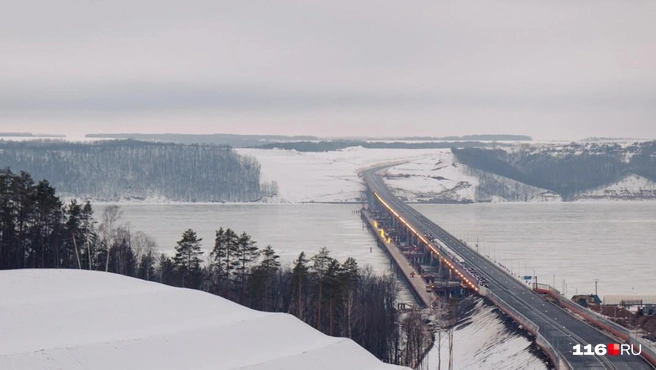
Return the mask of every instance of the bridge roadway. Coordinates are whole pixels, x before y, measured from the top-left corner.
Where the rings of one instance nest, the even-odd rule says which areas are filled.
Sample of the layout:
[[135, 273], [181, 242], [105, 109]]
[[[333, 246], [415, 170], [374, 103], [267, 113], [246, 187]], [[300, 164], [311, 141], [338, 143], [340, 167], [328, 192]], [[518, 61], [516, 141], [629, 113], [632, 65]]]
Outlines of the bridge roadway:
[[467, 264], [488, 281], [487, 289], [526, 318], [539, 327], [538, 331], [568, 365], [571, 369], [612, 369], [631, 370], [654, 369], [642, 357], [630, 355], [616, 356], [574, 356], [572, 347], [576, 344], [587, 345], [607, 344], [620, 342], [572, 315], [568, 312], [544, 299], [525, 284], [517, 280], [494, 263], [477, 253], [455, 237], [392, 194], [377, 173], [385, 166], [366, 170], [361, 173], [370, 190], [372, 191], [421, 235], [431, 234], [460, 256]]

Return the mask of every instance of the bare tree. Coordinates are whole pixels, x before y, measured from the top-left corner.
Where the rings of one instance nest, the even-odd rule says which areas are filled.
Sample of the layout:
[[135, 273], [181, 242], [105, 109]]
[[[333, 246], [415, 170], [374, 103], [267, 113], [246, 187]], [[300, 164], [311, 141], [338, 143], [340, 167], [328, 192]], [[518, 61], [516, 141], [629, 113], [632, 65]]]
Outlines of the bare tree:
[[138, 231], [135, 234], [132, 240], [132, 248], [135, 254], [136, 260], [143, 265], [142, 278], [147, 280], [151, 280], [151, 270], [150, 266], [154, 265], [155, 261], [155, 254], [158, 248], [154, 239], [144, 232]]
[[102, 222], [99, 228], [103, 242], [106, 247], [106, 262], [105, 271], [107, 272], [109, 268], [110, 252], [115, 242], [117, 225], [122, 216], [123, 212], [118, 205], [109, 205], [104, 209], [102, 217]]

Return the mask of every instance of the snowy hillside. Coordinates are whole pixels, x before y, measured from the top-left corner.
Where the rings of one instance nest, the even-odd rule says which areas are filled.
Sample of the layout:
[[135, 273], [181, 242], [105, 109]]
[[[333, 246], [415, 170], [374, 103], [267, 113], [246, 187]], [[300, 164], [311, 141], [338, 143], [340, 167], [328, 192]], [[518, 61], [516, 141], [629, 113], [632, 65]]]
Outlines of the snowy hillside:
[[399, 196], [409, 201], [426, 202], [451, 203], [491, 202], [510, 201], [543, 201], [562, 200], [558, 195], [545, 189], [535, 187], [501, 176], [470, 168], [456, 161], [451, 151], [447, 149], [441, 149], [420, 159], [389, 168], [385, 177], [385, 181], [395, 192]]
[[416, 202], [462, 203], [500, 201], [537, 201], [560, 200], [560, 197], [546, 190], [530, 186], [507, 178], [476, 170], [455, 162], [451, 149], [366, 149], [358, 146], [341, 150], [325, 152], [299, 152], [291, 150], [237, 149], [239, 153], [255, 157], [261, 165], [261, 179], [266, 182], [275, 181], [279, 189], [277, 196], [266, 200], [270, 202], [294, 203], [307, 202], [357, 202], [364, 187], [361, 179], [357, 174], [364, 168], [383, 163], [398, 164], [387, 169], [385, 180], [397, 195], [409, 201]]
[[299, 152], [292, 150], [242, 149], [235, 149], [238, 153], [254, 157], [261, 165], [261, 181], [266, 182], [275, 181], [278, 185], [279, 191], [277, 196], [267, 201], [271, 202], [291, 203], [310, 202], [354, 202], [358, 201], [364, 188], [362, 180], [358, 177], [358, 173], [363, 169], [379, 163], [407, 161], [420, 158], [435, 152], [434, 150], [380, 149], [365, 149], [358, 146], [340, 150], [328, 152]]
[[486, 148], [426, 149], [367, 149], [358, 147], [322, 152], [299, 152], [291, 150], [239, 149], [239, 153], [255, 157], [261, 164], [262, 181], [275, 181], [279, 187], [277, 195], [267, 201], [280, 202], [352, 202], [358, 200], [363, 185], [357, 174], [361, 169], [382, 163], [397, 163], [387, 170], [385, 180], [399, 196], [409, 201], [418, 202], [458, 203], [511, 201], [528, 202], [595, 200], [603, 199], [632, 200], [656, 199], [656, 174], [654, 164], [656, 160], [656, 142], [605, 142], [601, 143], [523, 143]]
[[635, 175], [630, 175], [614, 184], [600, 188], [592, 190], [576, 196], [576, 200], [585, 200], [608, 199], [622, 200], [645, 199], [656, 199], [656, 184], [655, 182], [641, 176]]
[[[531, 348], [533, 344], [516, 329], [510, 329], [501, 319], [506, 317], [493, 306], [484, 304], [482, 298], [474, 298], [474, 304], [464, 320], [456, 325], [453, 338], [453, 358], [454, 369], [503, 370], [529, 369], [534, 370], [545, 370], [549, 367], [539, 358], [534, 355], [535, 348]], [[437, 346], [430, 352], [421, 369], [436, 369], [440, 356], [443, 370], [447, 365], [449, 357], [448, 340], [445, 332], [441, 337], [441, 349], [438, 355]]]
[[476, 188], [479, 182], [476, 177], [465, 175], [461, 166], [453, 161], [453, 157], [450, 150], [440, 150], [423, 158], [395, 166], [388, 169], [384, 177], [385, 181], [397, 195], [409, 201], [458, 202], [473, 202], [476, 198]]
[[332, 369], [402, 369], [395, 366], [385, 364], [350, 340], [326, 336], [290, 315], [254, 311], [216, 296], [193, 290], [175, 288], [113, 274], [80, 270], [13, 270], [0, 272], [0, 291], [4, 292], [0, 305], [0, 369], [24, 370], [45, 369], [94, 369], [98, 370], [135, 369], [213, 369], [277, 369], [281, 370]]
[[[464, 148], [452, 150], [458, 162], [485, 173], [500, 176], [542, 189], [546, 189], [568, 201], [600, 199], [617, 200], [656, 200], [656, 141], [636, 142], [587, 142], [527, 144], [494, 148]], [[483, 183], [482, 188], [491, 188]]]

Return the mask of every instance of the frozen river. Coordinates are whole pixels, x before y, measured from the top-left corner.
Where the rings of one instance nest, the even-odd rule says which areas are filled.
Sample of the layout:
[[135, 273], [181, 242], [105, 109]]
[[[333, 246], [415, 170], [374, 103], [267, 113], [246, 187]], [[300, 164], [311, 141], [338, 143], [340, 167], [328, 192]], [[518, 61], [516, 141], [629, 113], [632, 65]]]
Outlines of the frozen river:
[[600, 296], [611, 294], [647, 294], [656, 295], [656, 202], [607, 202], [603, 203], [512, 203], [457, 205], [416, 205], [416, 209], [473, 246], [478, 242], [479, 252], [489, 255], [521, 275], [537, 275], [539, 282], [553, 285], [561, 291], [566, 286], [568, 296], [578, 293], [594, 293], [594, 279], [599, 279], [598, 292]]
[[390, 263], [384, 253], [376, 247], [374, 238], [364, 227], [359, 215], [352, 213], [359, 209], [359, 205], [331, 205], [327, 204], [287, 205], [251, 204], [246, 205], [224, 204], [155, 204], [133, 205], [121, 205], [124, 220], [130, 222], [132, 230], [145, 232], [155, 238], [161, 250], [166, 253], [174, 254], [174, 248], [183, 231], [189, 228], [194, 229], [203, 240], [202, 247], [207, 256], [212, 249], [216, 230], [220, 227], [233, 229], [240, 233], [244, 231], [251, 235], [261, 249], [270, 243], [279, 254], [283, 264], [292, 262], [302, 250], [309, 255], [314, 255], [323, 245], [331, 250], [331, 255], [341, 261], [352, 256], [362, 265], [370, 265], [378, 271], [386, 270]]
[[[512, 203], [457, 205], [414, 205], [425, 215], [472, 245], [479, 244], [479, 251], [489, 255], [521, 275], [537, 275], [539, 282], [551, 284], [562, 290], [566, 286], [568, 295], [594, 292], [594, 279], [599, 279], [598, 285], [599, 295], [612, 294], [656, 294], [656, 202], [610, 202], [606, 203]], [[373, 237], [365, 230], [358, 215], [351, 212], [358, 209], [357, 205], [300, 204], [295, 205], [153, 204], [131, 205], [122, 205], [125, 220], [130, 222], [133, 230], [145, 231], [156, 239], [162, 251], [171, 253], [185, 228], [194, 228], [203, 239], [203, 248], [209, 252], [213, 245], [214, 231], [220, 227], [228, 227], [251, 234], [261, 247], [271, 244], [280, 254], [283, 262], [291, 262], [302, 250], [311, 255], [324, 245], [340, 260], [352, 255], [362, 265], [368, 264], [378, 270], [387, 269], [389, 262], [383, 253], [375, 247]]]
[[[559, 290], [567, 283], [568, 294], [594, 292], [594, 279], [599, 279], [599, 295], [617, 293], [656, 294], [656, 203], [617, 203], [513, 203], [458, 205], [414, 205], [425, 215], [472, 245], [479, 244], [479, 251], [489, 255], [522, 275], [532, 275], [534, 270], [540, 282], [555, 284]], [[284, 264], [292, 262], [302, 250], [312, 256], [321, 246], [329, 247], [334, 257], [341, 261], [350, 256], [356, 258], [361, 266], [369, 265], [379, 272], [389, 271], [389, 259], [375, 245], [374, 237], [364, 228], [358, 214], [352, 213], [360, 207], [355, 205], [304, 204], [288, 205], [253, 204], [249, 205], [207, 204], [131, 204], [122, 206], [125, 221], [129, 221], [134, 231], [140, 230], [154, 236], [163, 252], [172, 253], [176, 242], [186, 228], [194, 228], [203, 239], [203, 248], [208, 254], [213, 245], [214, 231], [220, 227], [228, 227], [251, 234], [261, 247], [271, 244], [279, 253]], [[545, 365], [530, 352], [528, 340], [507, 328], [493, 308], [479, 303], [471, 314], [471, 324], [456, 330], [454, 346], [456, 368], [505, 369], [527, 368], [532, 369], [546, 369]], [[431, 351], [427, 365], [436, 367], [436, 351]], [[443, 367], [446, 361], [446, 351], [443, 346]], [[401, 294], [407, 299], [407, 292]]]

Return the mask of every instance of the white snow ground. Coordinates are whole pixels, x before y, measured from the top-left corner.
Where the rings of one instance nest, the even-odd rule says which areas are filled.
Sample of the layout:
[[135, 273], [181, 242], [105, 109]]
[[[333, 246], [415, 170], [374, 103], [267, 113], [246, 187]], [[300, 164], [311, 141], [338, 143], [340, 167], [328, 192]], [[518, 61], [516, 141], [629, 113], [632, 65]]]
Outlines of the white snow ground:
[[[503, 177], [491, 174], [484, 174], [455, 162], [450, 149], [366, 149], [359, 146], [341, 150], [328, 152], [299, 152], [292, 150], [236, 149], [239, 153], [255, 157], [261, 164], [262, 182], [276, 181], [279, 188], [278, 196], [266, 201], [276, 203], [329, 202], [354, 202], [358, 200], [364, 187], [361, 179], [357, 174], [363, 169], [380, 163], [399, 163], [396, 166], [389, 168], [385, 180], [399, 196], [409, 201], [467, 202], [490, 201], [531, 201], [560, 200], [559, 196], [542, 189], [537, 188]], [[499, 190], [499, 194], [490, 194], [479, 191], [479, 186], [483, 181], [491, 188]]]
[[350, 339], [328, 337], [288, 314], [266, 313], [252, 310], [211, 294], [193, 290], [176, 288], [109, 273], [75, 270], [54, 270], [30, 269], [0, 272], [0, 288], [3, 298], [0, 304], [0, 369], [16, 370], [64, 369], [68, 370], [87, 369], [103, 370], [130, 369], [203, 369], [222, 370], [233, 369], [266, 370], [347, 369], [404, 369], [383, 363]]
[[438, 150], [422, 158], [406, 163], [388, 169], [385, 181], [398, 195], [410, 201], [427, 201], [434, 200], [464, 202], [472, 202], [476, 200], [476, 188], [478, 184], [478, 178], [464, 173], [464, 166], [455, 163], [453, 155], [449, 149]]
[[[499, 318], [495, 308], [484, 304], [482, 299], [476, 297], [476, 304], [471, 314], [464, 322], [457, 325], [454, 332], [453, 359], [454, 369], [501, 370], [547, 370], [547, 366], [541, 359], [533, 355], [530, 350], [531, 342], [525, 337], [516, 332], [510, 331]], [[442, 337], [440, 354], [441, 360], [441, 368], [446, 369], [449, 358], [449, 353], [447, 335], [443, 332]], [[420, 369], [436, 369], [438, 362], [438, 353], [436, 345], [428, 355]]]
[[380, 163], [406, 161], [421, 158], [436, 152], [432, 150], [382, 149], [367, 149], [360, 147], [354, 147], [341, 150], [328, 152], [299, 152], [292, 150], [237, 149], [237, 152], [255, 157], [261, 163], [261, 174], [263, 182], [275, 181], [279, 187], [279, 193], [277, 197], [267, 201], [285, 203], [320, 202], [353, 202], [359, 199], [364, 186], [357, 174], [363, 169]]

